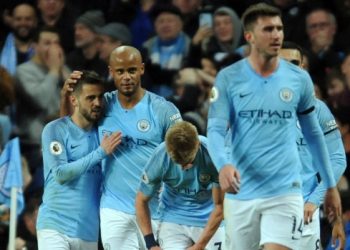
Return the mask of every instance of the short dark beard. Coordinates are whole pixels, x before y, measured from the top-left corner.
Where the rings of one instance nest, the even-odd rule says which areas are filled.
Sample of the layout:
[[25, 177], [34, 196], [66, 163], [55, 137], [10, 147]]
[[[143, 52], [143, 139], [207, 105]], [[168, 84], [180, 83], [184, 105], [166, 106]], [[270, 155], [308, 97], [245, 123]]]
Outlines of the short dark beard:
[[30, 29], [27, 35], [26, 36], [22, 36], [16, 31], [18, 30], [13, 30], [13, 35], [14, 33], [15, 38], [22, 42], [27, 43], [25, 42], [30, 42], [32, 40], [35, 33], [35, 29]]

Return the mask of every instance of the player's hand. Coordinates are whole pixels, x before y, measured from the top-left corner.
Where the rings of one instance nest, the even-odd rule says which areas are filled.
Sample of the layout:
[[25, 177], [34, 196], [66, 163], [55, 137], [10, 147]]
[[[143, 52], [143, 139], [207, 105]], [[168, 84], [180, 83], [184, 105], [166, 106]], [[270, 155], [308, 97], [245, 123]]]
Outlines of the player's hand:
[[325, 196], [324, 205], [325, 214], [326, 214], [328, 219], [330, 223], [334, 222], [336, 218], [340, 218], [342, 214], [341, 207], [341, 201], [340, 197], [339, 192], [336, 187], [331, 188], [327, 189]]
[[103, 148], [107, 155], [108, 155], [114, 152], [114, 151], [121, 142], [122, 138], [122, 135], [120, 131], [116, 132], [115, 132], [108, 136], [109, 135], [104, 135], [104, 136], [101, 142], [101, 147]]
[[316, 211], [317, 207], [315, 204], [308, 202], [304, 204], [304, 224], [306, 224], [306, 225], [312, 222], [312, 218], [315, 211]]
[[197, 244], [195, 244], [193, 245], [192, 246], [187, 248], [186, 250], [203, 250], [206, 248]]
[[344, 250], [345, 248], [345, 244], [346, 240], [343, 223], [342, 224], [342, 219], [339, 217], [338, 217], [333, 224], [332, 233], [332, 246], [336, 246], [337, 241], [338, 243], [338, 247], [335, 249], [340, 250]]
[[153, 246], [155, 247], [152, 247], [148, 250], [163, 250], [158, 246]]
[[61, 91], [61, 95], [62, 97], [67, 96], [72, 92], [73, 92], [75, 84], [76, 84], [78, 79], [80, 79], [82, 74], [84, 74], [80, 71], [74, 71], [70, 74], [69, 78], [65, 79], [67, 80], [65, 81]]
[[219, 180], [221, 189], [225, 192], [231, 193], [235, 194], [239, 192], [240, 188], [240, 176], [238, 170], [232, 165], [225, 165], [220, 171], [219, 176]]

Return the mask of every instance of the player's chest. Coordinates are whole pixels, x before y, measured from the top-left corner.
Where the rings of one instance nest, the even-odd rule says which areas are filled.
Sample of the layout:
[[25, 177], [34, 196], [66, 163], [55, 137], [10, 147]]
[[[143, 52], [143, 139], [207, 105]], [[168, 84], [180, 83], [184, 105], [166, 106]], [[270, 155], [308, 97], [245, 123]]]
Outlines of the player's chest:
[[80, 159], [93, 151], [98, 148], [99, 144], [97, 135], [97, 131], [94, 133], [89, 133], [74, 135], [68, 138], [66, 142], [67, 154], [70, 161], [75, 161]]
[[162, 128], [156, 118], [152, 113], [147, 110], [138, 109], [136, 110], [122, 110], [120, 109], [113, 113], [107, 113], [99, 127], [99, 133], [100, 137], [106, 134], [110, 134], [116, 131], [121, 131], [123, 138], [123, 142], [127, 143], [132, 142], [137, 144], [151, 142], [155, 142], [160, 143], [163, 139], [163, 133]]
[[300, 99], [300, 95], [299, 84], [295, 84], [291, 79], [276, 78], [274, 80], [261, 78], [254, 78], [244, 83], [235, 84], [235, 83], [230, 84], [229, 98], [236, 110], [262, 110], [262, 112], [280, 112], [289, 110], [290, 111], [295, 110]]

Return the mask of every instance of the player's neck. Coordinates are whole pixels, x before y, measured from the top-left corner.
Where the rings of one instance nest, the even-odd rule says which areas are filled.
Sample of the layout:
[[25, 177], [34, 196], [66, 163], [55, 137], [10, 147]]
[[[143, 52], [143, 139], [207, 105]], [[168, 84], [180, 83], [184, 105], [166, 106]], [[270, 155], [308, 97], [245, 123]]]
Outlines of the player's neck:
[[118, 98], [120, 105], [121, 103], [122, 108], [127, 109], [132, 109], [143, 97], [145, 93], [145, 90], [142, 88], [141, 88], [135, 92], [136, 93], [130, 96], [127, 96], [122, 94], [118, 92]]
[[278, 56], [273, 56], [267, 57], [263, 55], [256, 53], [252, 53], [248, 56], [248, 60], [254, 70], [258, 74], [264, 77], [266, 77], [274, 73], [278, 66]]
[[94, 124], [90, 121], [89, 121], [79, 114], [75, 113], [73, 113], [71, 117], [72, 121], [79, 127], [84, 130], [89, 131], [87, 130], [91, 130], [91, 129], [93, 125]]

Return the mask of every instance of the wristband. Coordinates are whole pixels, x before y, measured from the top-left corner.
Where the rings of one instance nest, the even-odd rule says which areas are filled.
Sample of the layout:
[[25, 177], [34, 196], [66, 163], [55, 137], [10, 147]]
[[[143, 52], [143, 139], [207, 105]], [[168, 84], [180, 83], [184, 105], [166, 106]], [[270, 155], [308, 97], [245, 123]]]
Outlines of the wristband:
[[158, 244], [155, 239], [154, 236], [154, 234], [152, 233], [149, 234], [144, 236], [144, 238], [146, 245], [147, 249], [149, 249], [155, 246], [158, 246]]

